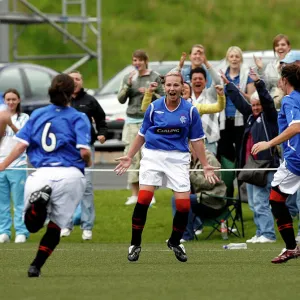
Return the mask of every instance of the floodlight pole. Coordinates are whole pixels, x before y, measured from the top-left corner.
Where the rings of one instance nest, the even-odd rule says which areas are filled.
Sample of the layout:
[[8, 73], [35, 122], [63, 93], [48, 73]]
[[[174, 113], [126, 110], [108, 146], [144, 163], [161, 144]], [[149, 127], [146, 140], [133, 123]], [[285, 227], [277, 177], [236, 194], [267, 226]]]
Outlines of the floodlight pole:
[[97, 0], [97, 42], [97, 52], [98, 78], [98, 88], [102, 87], [103, 82], [102, 65], [102, 49], [101, 26], [101, 0]]

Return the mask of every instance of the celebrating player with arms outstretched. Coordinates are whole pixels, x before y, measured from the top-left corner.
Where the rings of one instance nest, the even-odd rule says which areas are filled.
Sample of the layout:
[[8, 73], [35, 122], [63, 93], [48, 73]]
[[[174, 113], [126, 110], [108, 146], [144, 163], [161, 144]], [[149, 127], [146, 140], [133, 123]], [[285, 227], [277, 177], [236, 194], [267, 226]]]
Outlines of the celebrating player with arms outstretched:
[[141, 162], [139, 180], [140, 184], [140, 188], [138, 196], [138, 201], [135, 207], [132, 218], [132, 238], [128, 256], [128, 261], [137, 261], [141, 250], [141, 239], [142, 233], [146, 220], [147, 213], [155, 188], [163, 185], [173, 190], [176, 204], [176, 213], [173, 220], [173, 230], [170, 238], [168, 242], [168, 247], [173, 250], [177, 259], [182, 262], [186, 262], [187, 258], [184, 247], [180, 242], [182, 236], [187, 224], [190, 207], [190, 189], [189, 170], [190, 156], [188, 142], [190, 140], [203, 167], [206, 179], [212, 182], [218, 181], [213, 169], [207, 162], [205, 155], [205, 150], [203, 140], [205, 136], [203, 132], [202, 125], [199, 114], [196, 108], [180, 97], [183, 89], [183, 80], [180, 72], [170, 72], [165, 77], [165, 86], [166, 96], [159, 99], [150, 104], [145, 114], [144, 120], [140, 130], [133, 143], [127, 155], [119, 158], [120, 163], [115, 169], [116, 173], [120, 175], [124, 173], [128, 169], [135, 154], [144, 144], [143, 155]]
[[92, 162], [89, 148], [90, 140], [90, 126], [87, 117], [73, 108], [69, 107], [71, 96], [74, 90], [74, 80], [66, 74], [60, 74], [54, 78], [49, 89], [50, 100], [52, 104], [34, 111], [26, 124], [16, 135], [19, 142], [5, 160], [0, 165], [1, 172], [22, 153], [26, 150], [31, 164], [38, 170], [28, 177], [25, 186], [25, 224], [30, 233], [36, 232], [43, 227], [47, 214], [47, 210], [49, 206], [49, 223], [45, 234], [42, 239], [36, 256], [29, 268], [28, 277], [40, 277], [40, 269], [58, 244], [60, 240], [60, 231], [72, 216], [85, 190], [84, 167]]

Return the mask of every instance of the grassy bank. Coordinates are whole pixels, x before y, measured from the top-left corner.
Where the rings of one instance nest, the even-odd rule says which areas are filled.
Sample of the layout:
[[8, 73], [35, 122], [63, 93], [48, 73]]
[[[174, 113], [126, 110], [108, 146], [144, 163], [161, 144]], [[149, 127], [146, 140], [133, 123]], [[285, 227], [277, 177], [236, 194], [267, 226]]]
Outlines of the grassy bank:
[[[148, 52], [151, 60], [177, 60], [182, 51], [188, 51], [192, 44], [201, 43], [206, 46], [208, 58], [216, 60], [224, 57], [228, 47], [232, 45], [238, 45], [244, 50], [251, 50], [272, 49], [272, 38], [279, 33], [284, 33], [288, 35], [294, 48], [300, 48], [298, 3], [291, 0], [246, 1], [240, 0], [225, 1], [219, 0], [208, 1], [200, 0], [152, 0], [148, 1], [132, 0], [111, 0], [102, 2], [102, 35], [104, 80], [107, 80], [131, 61], [131, 54], [136, 48], [143, 48]], [[62, 38], [51, 26], [39, 25], [37, 26], [28, 26], [21, 36], [19, 49], [20, 54], [80, 53], [80, 49], [70, 42], [66, 44], [62, 43]], [[84, 76], [86, 86], [91, 88], [97, 86], [96, 69], [96, 61], [91, 61], [84, 65], [80, 69]], [[39, 0], [29, 1], [45, 13], [61, 13], [61, 1]], [[71, 65], [75, 60], [35, 61], [37, 63], [45, 64], [58, 70], [62, 70]], [[86, 5], [89, 16], [95, 16], [96, 0], [88, 0]], [[89, 30], [88, 37], [88, 46], [95, 49], [96, 45], [95, 37]], [[80, 26], [72, 25], [68, 27], [71, 32], [80, 36]], [[69, 14], [79, 14], [79, 6], [74, 5]], [[19, 3], [19, 10], [24, 10], [24, 6]]]

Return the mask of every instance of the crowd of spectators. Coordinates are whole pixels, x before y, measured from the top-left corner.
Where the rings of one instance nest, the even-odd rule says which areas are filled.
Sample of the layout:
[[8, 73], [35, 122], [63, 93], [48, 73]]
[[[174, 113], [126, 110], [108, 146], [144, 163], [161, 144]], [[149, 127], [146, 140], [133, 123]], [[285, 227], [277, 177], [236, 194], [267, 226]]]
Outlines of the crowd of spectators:
[[[222, 168], [242, 168], [247, 163], [253, 144], [265, 140], [269, 140], [278, 135], [277, 112], [284, 94], [281, 87], [281, 62], [287, 56], [291, 55], [291, 43], [286, 35], [280, 34], [273, 38], [274, 60], [265, 65], [262, 59], [254, 56], [255, 67], [243, 63], [243, 52], [238, 46], [230, 46], [226, 53], [226, 64], [217, 70], [209, 64], [205, 51], [205, 47], [200, 44], [193, 45], [189, 52], [190, 65], [184, 66], [187, 54], [183, 51], [177, 68], [172, 71], [180, 71], [184, 80], [182, 98], [196, 106], [200, 104], [214, 104], [221, 103], [218, 98], [216, 86], [223, 83], [225, 92], [224, 107], [211, 113], [208, 111], [200, 113], [205, 137], [206, 150], [213, 154], [220, 163]], [[246, 183], [246, 189], [248, 202], [253, 214], [256, 230], [247, 242], [252, 243], [272, 243], [276, 241], [274, 222], [269, 204], [269, 195], [274, 172], [269, 172], [266, 186], [262, 187]], [[146, 88], [138, 91], [130, 86], [141, 81], [142, 76], [136, 72], [136, 76], [128, 83], [129, 74], [125, 76], [119, 94], [119, 101], [124, 104], [124, 97], [120, 98], [126, 89], [127, 94], [136, 92], [142, 100], [144, 113], [149, 103], [159, 97], [154, 91], [151, 80], [142, 86]], [[283, 158], [280, 151], [277, 147], [252, 157], [257, 160], [272, 160], [274, 168], [278, 167], [280, 162]], [[236, 180], [236, 174], [228, 172], [226, 180], [227, 196], [233, 197], [237, 190], [243, 183]], [[296, 194], [290, 196], [287, 203], [293, 216], [299, 216], [299, 198]], [[201, 220], [196, 218], [193, 228], [201, 228]], [[185, 235], [184, 240], [194, 239], [191, 235]], [[136, 193], [135, 200], [127, 204], [135, 204], [138, 198]], [[126, 96], [129, 102], [129, 108], [132, 103], [130, 96]], [[132, 59], [135, 67], [135, 57], [133, 53]], [[163, 91], [159, 91], [159, 95], [163, 96]], [[148, 55], [144, 62], [148, 63]], [[140, 156], [135, 158], [140, 161]], [[128, 116], [128, 122], [132, 116]]]

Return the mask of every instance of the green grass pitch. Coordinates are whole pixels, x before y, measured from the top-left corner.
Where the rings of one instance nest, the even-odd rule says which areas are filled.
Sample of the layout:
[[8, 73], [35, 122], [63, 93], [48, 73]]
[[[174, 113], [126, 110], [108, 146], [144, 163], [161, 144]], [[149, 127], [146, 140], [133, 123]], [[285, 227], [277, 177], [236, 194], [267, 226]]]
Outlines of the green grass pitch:
[[[214, 234], [210, 240], [204, 241], [206, 229], [198, 241], [186, 243], [188, 262], [184, 263], [177, 261], [172, 251], [168, 250], [165, 241], [169, 236], [171, 227], [170, 191], [162, 190], [156, 192], [157, 205], [149, 210], [148, 218], [143, 237], [142, 252], [138, 262], [132, 263], [127, 262], [127, 253], [130, 239], [132, 206], [126, 207], [124, 203], [129, 191], [96, 191], [96, 205], [97, 219], [93, 233], [93, 241], [81, 242], [81, 229], [76, 227], [70, 237], [62, 239], [60, 244], [42, 269], [42, 276], [38, 278], [27, 278], [27, 269], [36, 252], [39, 240], [44, 231], [31, 236], [26, 244], [0, 244], [0, 300], [24, 299], [28, 300], [39, 299], [47, 300], [58, 299], [131, 299], [223, 299], [298, 299], [298, 284], [300, 272], [300, 260], [292, 260], [282, 265], [273, 265], [269, 261], [280, 252], [284, 245], [279, 236], [276, 244], [249, 245], [247, 250], [223, 250], [220, 234]], [[243, 207], [245, 219], [246, 239], [230, 238], [229, 242], [241, 242], [254, 235], [255, 231], [251, 214], [246, 203]]]

